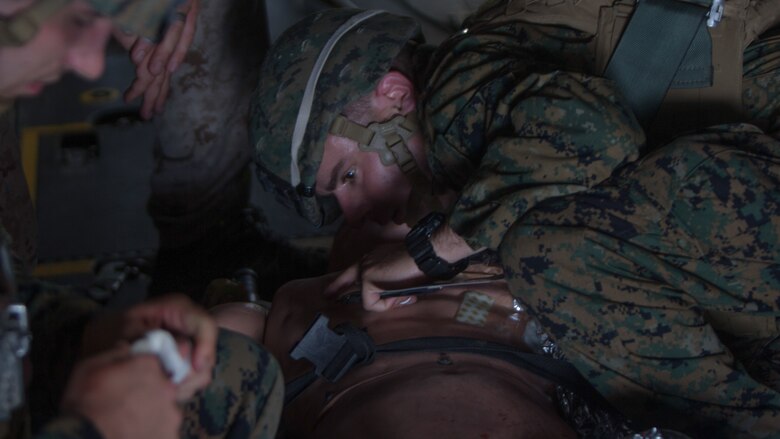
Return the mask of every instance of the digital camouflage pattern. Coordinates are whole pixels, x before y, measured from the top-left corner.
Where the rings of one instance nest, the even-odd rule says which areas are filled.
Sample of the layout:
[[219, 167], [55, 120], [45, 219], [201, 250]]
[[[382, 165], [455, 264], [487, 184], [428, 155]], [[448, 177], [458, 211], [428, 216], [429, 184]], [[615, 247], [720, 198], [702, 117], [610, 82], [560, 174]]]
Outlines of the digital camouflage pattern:
[[282, 413], [284, 394], [284, 382], [279, 365], [269, 352], [248, 337], [221, 329], [217, 347], [217, 361], [210, 385], [202, 391], [186, 406], [184, 422], [182, 428], [182, 438], [191, 439], [214, 439], [218, 438], [235, 439], [253, 438], [260, 439], [274, 439]]
[[[267, 45], [266, 29], [256, 23], [265, 21], [264, 4], [258, 0], [202, 0], [193, 42], [184, 61], [171, 78], [171, 90], [164, 112], [153, 119], [157, 134], [155, 149], [155, 165], [151, 179], [151, 190], [148, 209], [160, 234], [160, 248], [183, 247], [205, 237], [231, 214], [236, 216], [247, 204], [250, 176], [246, 175], [251, 155], [246, 120], [250, 96], [256, 86], [263, 53]], [[241, 32], [225, 32], [225, 29], [241, 29]]]
[[[524, 300], [571, 360], [605, 395], [639, 419], [689, 431], [695, 436], [770, 436], [779, 431], [777, 390], [756, 381], [755, 363], [767, 355], [725, 344], [732, 336], [752, 338], [760, 348], [777, 333], [779, 279], [778, 254], [778, 86], [776, 40], [769, 39], [749, 47], [744, 54], [743, 119], [759, 125], [725, 125], [683, 138], [601, 184], [613, 170], [636, 158], [645, 140], [635, 120], [624, 110], [613, 84], [590, 74], [604, 67], [595, 50], [599, 13], [589, 15], [594, 21], [578, 31], [548, 20], [548, 25], [529, 22], [530, 13], [546, 9], [548, 2], [494, 1], [466, 23], [468, 31], [451, 38], [438, 49], [423, 80], [420, 115], [429, 143], [428, 159], [438, 183], [463, 192], [450, 216], [450, 225], [473, 246], [500, 247], [514, 294]], [[754, 6], [746, 15], [762, 23], [746, 22], [745, 32], [767, 29], [776, 15], [777, 2], [740, 2]], [[501, 15], [518, 5], [539, 6], [537, 11], [514, 9], [515, 21]], [[733, 322], [747, 320], [746, 335]], [[743, 36], [746, 44], [759, 33]], [[554, 5], [590, 3], [561, 1]]]
[[780, 69], [780, 29], [776, 29], [773, 34], [749, 46], [744, 53], [742, 102], [743, 106], [743, 119], [749, 121], [761, 128], [768, 134], [776, 138], [780, 137], [780, 81], [777, 73]]
[[[223, 330], [219, 334], [217, 349], [217, 362], [212, 377], [212, 382], [185, 406], [181, 437], [188, 439], [209, 439], [213, 438], [242, 439], [273, 439], [276, 434], [283, 406], [284, 383], [278, 363], [267, 351], [245, 336]], [[94, 428], [85, 420], [67, 417], [54, 419], [34, 439], [89, 439], [94, 438]]]
[[776, 338], [780, 333], [780, 216], [780, 138], [778, 134], [780, 87], [779, 36], [757, 42], [745, 52], [744, 112], [766, 131], [750, 124], [719, 125], [681, 138], [627, 167], [594, 189], [541, 203], [511, 228], [499, 249], [513, 294], [524, 302], [568, 358], [611, 402], [639, 421], [685, 431], [695, 437], [776, 437], [780, 428], [780, 350]]
[[[265, 349], [247, 337], [225, 330], [220, 330], [217, 345], [217, 355], [211, 383], [185, 406], [181, 438], [273, 438], [277, 429], [283, 403], [283, 379], [277, 362]], [[28, 393], [28, 409], [34, 429], [44, 426], [35, 439], [89, 438], [90, 426], [84, 422], [70, 417], [58, 418], [60, 401], [81, 345], [83, 331], [88, 320], [102, 308], [77, 290], [44, 283], [22, 276], [19, 280], [20, 300], [27, 305], [33, 339], [30, 357], [34, 372]]]
[[449, 216], [449, 225], [474, 248], [498, 248], [506, 229], [519, 217], [542, 200], [584, 190], [604, 180], [618, 167], [637, 158], [644, 141], [643, 131], [631, 113], [621, 102], [620, 94], [611, 81], [584, 73], [592, 67], [592, 57], [584, 50], [591, 38], [586, 33], [562, 27], [540, 28], [516, 20], [498, 25], [473, 19], [467, 31], [444, 42], [434, 56], [425, 84], [420, 107], [420, 117], [427, 139], [427, 158], [436, 183], [458, 191], [460, 195]]
[[[343, 24], [362, 11], [354, 9], [332, 9], [311, 15], [297, 23], [283, 33], [269, 50], [260, 75], [259, 85], [252, 99], [250, 114], [250, 134], [261, 179], [272, 178], [287, 199], [297, 198], [292, 187], [291, 169], [293, 134], [306, 87], [317, 59], [333, 33]], [[327, 133], [334, 118], [339, 115], [345, 105], [370, 92], [384, 74], [388, 72], [395, 57], [409, 40], [421, 40], [419, 25], [411, 19], [386, 13], [381, 13], [368, 19], [344, 35], [334, 47], [318, 79], [309, 119], [297, 157], [302, 186], [313, 188]], [[297, 209], [316, 226], [335, 219], [336, 215], [323, 211], [316, 198], [310, 195], [300, 199]]]

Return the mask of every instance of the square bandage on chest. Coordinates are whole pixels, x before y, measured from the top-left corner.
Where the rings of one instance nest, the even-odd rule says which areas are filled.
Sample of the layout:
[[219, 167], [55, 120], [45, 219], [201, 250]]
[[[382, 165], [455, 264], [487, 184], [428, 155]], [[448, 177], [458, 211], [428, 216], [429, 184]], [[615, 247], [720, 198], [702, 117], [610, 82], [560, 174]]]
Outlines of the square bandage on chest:
[[463, 295], [463, 300], [456, 316], [456, 320], [461, 323], [482, 327], [485, 325], [490, 309], [495, 301], [491, 296], [475, 291], [468, 291]]

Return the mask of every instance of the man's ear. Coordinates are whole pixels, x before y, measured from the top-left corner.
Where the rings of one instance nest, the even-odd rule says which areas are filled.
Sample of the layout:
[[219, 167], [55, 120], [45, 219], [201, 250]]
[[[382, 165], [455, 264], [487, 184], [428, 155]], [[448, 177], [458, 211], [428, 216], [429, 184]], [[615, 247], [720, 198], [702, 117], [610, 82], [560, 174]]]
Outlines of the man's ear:
[[374, 105], [378, 112], [382, 120], [387, 120], [398, 114], [405, 115], [414, 110], [416, 105], [416, 95], [412, 81], [403, 74], [397, 71], [390, 71], [383, 76], [377, 85], [374, 91]]

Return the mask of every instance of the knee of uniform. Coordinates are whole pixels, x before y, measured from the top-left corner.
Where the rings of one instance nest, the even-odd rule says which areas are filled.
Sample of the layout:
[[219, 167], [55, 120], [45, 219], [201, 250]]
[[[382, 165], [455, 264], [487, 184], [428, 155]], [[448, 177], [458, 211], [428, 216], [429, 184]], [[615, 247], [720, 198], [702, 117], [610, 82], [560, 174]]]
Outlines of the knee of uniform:
[[[247, 437], [258, 428], [258, 424], [267, 424], [265, 418], [271, 413], [280, 412], [283, 404], [283, 379], [280, 366], [276, 360], [267, 350], [247, 336], [220, 328], [217, 345], [217, 358], [212, 377], [212, 382], [198, 396], [197, 400], [188, 409], [195, 412], [192, 420], [205, 435], [220, 435], [227, 431], [247, 433]], [[278, 418], [269, 423], [278, 422]]]
[[251, 391], [258, 394], [269, 394], [277, 380], [282, 380], [281, 369], [275, 358], [261, 345], [247, 336], [225, 329], [220, 329], [217, 344], [217, 360], [213, 377], [213, 381], [221, 381], [234, 388], [240, 387], [243, 391]]
[[186, 405], [182, 434], [182, 438], [233, 438], [256, 437], [255, 431], [270, 431], [269, 435], [261, 437], [273, 437], [284, 402], [283, 381], [280, 367], [275, 358], [264, 348], [248, 337], [225, 329], [220, 329], [217, 345], [217, 359], [210, 384]]

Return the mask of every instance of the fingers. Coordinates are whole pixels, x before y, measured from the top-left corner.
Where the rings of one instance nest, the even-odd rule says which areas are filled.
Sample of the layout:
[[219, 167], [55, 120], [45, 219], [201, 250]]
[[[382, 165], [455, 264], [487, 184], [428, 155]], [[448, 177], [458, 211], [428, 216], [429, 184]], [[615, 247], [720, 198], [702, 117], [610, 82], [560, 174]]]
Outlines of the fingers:
[[130, 348], [125, 342], [111, 349], [90, 357], [80, 362], [80, 367], [75, 369], [73, 373], [74, 380], [78, 376], [91, 374], [95, 370], [99, 369], [113, 363], [116, 363], [131, 358]]
[[143, 95], [143, 101], [140, 113], [142, 118], [147, 120], [162, 112], [170, 90], [170, 76], [183, 62], [194, 39], [199, 11], [199, 0], [191, 0], [179, 9], [179, 13], [183, 15], [182, 20], [176, 20], [169, 26], [162, 40], [157, 44], [136, 36], [126, 34], [119, 30], [115, 30], [114, 34], [117, 39], [124, 47], [129, 49], [131, 60], [136, 64], [136, 78], [126, 92], [124, 98], [128, 103]]
[[154, 109], [156, 114], [159, 114], [163, 112], [170, 90], [170, 81], [171, 73], [167, 71], [163, 76], [162, 84], [159, 89], [158, 94], [155, 100], [155, 107]]
[[[167, 80], [168, 74], [167, 72], [162, 75], [154, 76], [150, 84], [148, 84], [143, 92], [143, 100], [140, 112], [141, 117], [145, 120], [151, 119], [156, 113], [160, 113], [164, 107], [165, 98], [167, 97], [167, 92], [166, 88], [168, 84]], [[162, 98], [162, 102], [157, 101]]]
[[154, 75], [160, 75], [166, 68], [173, 52], [177, 46], [181, 37], [185, 26], [185, 22], [181, 20], [175, 20], [168, 28], [161, 42], [155, 48], [149, 64], [149, 71]]
[[136, 35], [127, 33], [117, 28], [114, 28], [112, 33], [115, 39], [119, 42], [122, 47], [131, 52], [134, 45], [140, 38]]
[[354, 264], [345, 270], [328, 285], [323, 293], [326, 296], [333, 296], [345, 292], [345, 289], [353, 285], [359, 280], [360, 268], [359, 264]]
[[381, 290], [373, 289], [364, 285], [362, 295], [363, 308], [368, 311], [383, 312], [393, 308], [411, 305], [417, 302], [417, 296], [410, 296], [396, 297], [385, 299], [380, 298]]
[[362, 302], [364, 309], [370, 311], [381, 312], [385, 311], [390, 308], [389, 304], [390, 300], [388, 299], [381, 299], [379, 291], [371, 291], [365, 288], [362, 291]]
[[[130, 51], [130, 56], [132, 61], [139, 67], [146, 59], [147, 55], [155, 51], [155, 44], [150, 41], [143, 38], [138, 37], [136, 42], [133, 45]], [[148, 67], [148, 63], [143, 68], [147, 71], [144, 73], [149, 73]]]
[[185, 325], [191, 333], [195, 341], [192, 359], [192, 363], [193, 369], [197, 372], [209, 372], [215, 363], [216, 351], [216, 346], [218, 330], [215, 321], [204, 311], [198, 308], [197, 312], [193, 312], [185, 316]]
[[167, 69], [169, 73], [175, 72], [184, 60], [189, 49], [194, 39], [196, 30], [197, 18], [199, 11], [199, 4], [198, 0], [192, 0], [189, 11], [187, 13], [183, 28], [179, 39], [175, 49], [168, 63]]
[[193, 397], [197, 391], [201, 390], [207, 386], [211, 381], [211, 370], [197, 371], [192, 371], [185, 380], [179, 383], [176, 390], [176, 401], [183, 402]]
[[159, 299], [140, 304], [126, 312], [126, 337], [138, 337], [148, 330], [160, 328], [168, 330], [177, 335], [188, 337], [193, 340], [192, 366], [196, 372], [205, 371], [210, 371], [215, 361], [216, 353], [216, 344], [218, 329], [212, 317], [204, 310], [182, 295], [169, 295]]
[[170, 90], [170, 73], [166, 72], [164, 74], [156, 76], [146, 75], [139, 73], [125, 95], [125, 101], [131, 101], [139, 96], [143, 95], [143, 100], [140, 111], [141, 117], [145, 120], [151, 119], [154, 115], [162, 112]]
[[156, 47], [149, 65], [150, 72], [154, 75], [160, 75], [165, 71], [171, 73], [175, 71], [184, 59], [194, 38], [199, 7], [199, 3], [195, 0], [192, 0], [178, 10], [178, 14], [182, 14], [182, 19], [176, 20], [169, 26], [162, 40]]
[[145, 92], [149, 85], [157, 78], [148, 71], [148, 66], [151, 56], [145, 53], [145, 57], [140, 62], [136, 62], [136, 78], [124, 95], [125, 101], [129, 102], [140, 96]]

